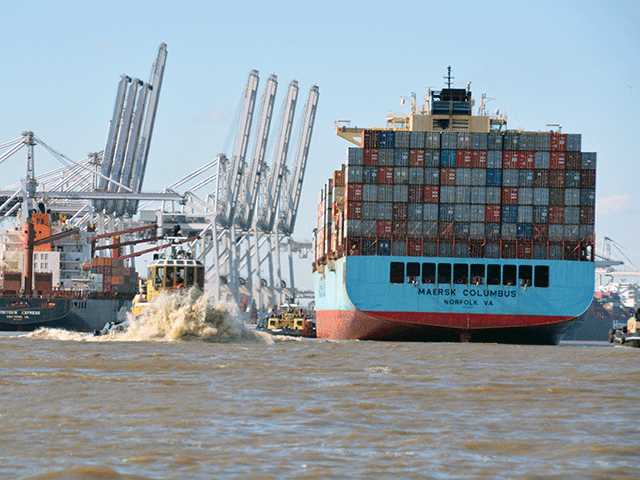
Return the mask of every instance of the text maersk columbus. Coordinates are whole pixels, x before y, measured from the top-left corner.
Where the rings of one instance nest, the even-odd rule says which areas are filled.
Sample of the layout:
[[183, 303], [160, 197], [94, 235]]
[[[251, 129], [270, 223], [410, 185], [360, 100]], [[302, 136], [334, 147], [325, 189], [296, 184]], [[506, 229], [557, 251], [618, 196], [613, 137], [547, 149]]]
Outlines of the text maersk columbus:
[[336, 128], [338, 135], [360, 146], [348, 150], [347, 162], [321, 190], [315, 244], [314, 278], [317, 338], [344, 339], [489, 341], [513, 343], [555, 344], [591, 302], [594, 286], [594, 251], [595, 153], [581, 153], [581, 136], [550, 132], [506, 131], [506, 117], [486, 114], [481, 101], [479, 115], [472, 115], [473, 98], [469, 90], [451, 88], [431, 93], [428, 105], [418, 112], [414, 101], [408, 117], [389, 116], [387, 129]]

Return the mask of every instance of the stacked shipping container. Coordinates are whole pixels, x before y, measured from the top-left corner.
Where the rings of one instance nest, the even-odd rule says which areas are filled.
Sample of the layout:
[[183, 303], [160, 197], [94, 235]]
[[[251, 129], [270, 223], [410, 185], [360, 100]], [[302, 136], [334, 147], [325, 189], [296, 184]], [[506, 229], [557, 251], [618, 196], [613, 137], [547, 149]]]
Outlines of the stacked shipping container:
[[462, 132], [417, 132], [382, 130], [364, 130], [362, 136], [362, 148], [349, 148], [345, 164], [327, 183], [320, 193], [316, 242], [316, 262], [345, 255], [375, 255], [557, 259], [582, 260], [587, 246], [593, 249], [596, 153], [581, 152], [581, 135], [532, 132], [480, 133]]

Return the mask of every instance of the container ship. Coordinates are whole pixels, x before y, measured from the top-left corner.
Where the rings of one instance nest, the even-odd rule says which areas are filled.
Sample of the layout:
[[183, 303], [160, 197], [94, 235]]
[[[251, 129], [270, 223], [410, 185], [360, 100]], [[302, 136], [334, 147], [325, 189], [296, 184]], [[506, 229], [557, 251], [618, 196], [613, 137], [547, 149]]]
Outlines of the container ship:
[[427, 104], [418, 111], [414, 95], [410, 114], [403, 116], [388, 115], [386, 129], [364, 129], [336, 126], [337, 135], [357, 145], [348, 149], [345, 164], [326, 182], [319, 195], [317, 228], [315, 232], [313, 268], [317, 338], [425, 341], [460, 341], [535, 344], [556, 344], [590, 304], [594, 290], [594, 218], [596, 153], [581, 152], [581, 135], [549, 131], [507, 130], [505, 115], [487, 113], [482, 100], [478, 114], [471, 113], [474, 102], [470, 89], [452, 88], [449, 72], [447, 88], [429, 93]]
[[31, 213], [26, 225], [18, 224], [11, 230], [0, 232], [0, 331], [30, 331], [41, 327], [60, 328], [77, 331], [92, 331], [103, 326], [105, 322], [121, 320], [131, 307], [131, 301], [136, 292], [138, 279], [134, 268], [127, 266], [122, 258], [105, 256], [101, 257], [94, 256], [95, 251], [101, 248], [94, 245], [100, 236], [91, 231], [85, 232], [67, 227], [63, 215], [43, 212]]

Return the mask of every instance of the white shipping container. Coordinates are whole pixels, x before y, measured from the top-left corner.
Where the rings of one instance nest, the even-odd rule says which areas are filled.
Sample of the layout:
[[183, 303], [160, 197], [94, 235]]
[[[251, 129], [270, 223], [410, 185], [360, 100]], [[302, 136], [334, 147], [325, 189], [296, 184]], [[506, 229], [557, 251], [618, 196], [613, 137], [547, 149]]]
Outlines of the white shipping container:
[[564, 225], [562, 224], [549, 224], [549, 229], [548, 227], [549, 235], [549, 239], [552, 241], [561, 241], [564, 235]]
[[564, 238], [567, 240], [578, 240], [579, 238], [580, 232], [579, 225], [575, 224], [569, 225], [571, 224], [565, 224], [564, 227]]
[[486, 187], [486, 204], [501, 204], [502, 200], [501, 196], [502, 192], [500, 187]]
[[470, 204], [456, 204], [454, 212], [454, 221], [459, 222], [470, 222]]
[[502, 174], [502, 185], [505, 187], [517, 187], [519, 178], [517, 169], [503, 169]]
[[363, 183], [363, 167], [354, 165], [348, 165], [346, 169], [346, 175], [348, 183]]
[[423, 233], [423, 223], [421, 220], [417, 221], [413, 220], [409, 220], [408, 223], [408, 237], [411, 238], [421, 238]]
[[499, 258], [500, 256], [500, 245], [496, 243], [487, 243], [485, 247], [485, 257], [488, 258]]
[[362, 203], [362, 220], [373, 220], [377, 219], [377, 202], [366, 201]]
[[[550, 151], [536, 151], [534, 155], [534, 169], [550, 169]], [[547, 137], [548, 139], [548, 134]]]
[[409, 171], [408, 167], [394, 167], [394, 184], [408, 184], [409, 182], [409, 177], [408, 173]]
[[470, 225], [470, 235], [471, 239], [480, 239], [484, 238], [485, 232], [485, 228], [484, 223], [473, 222], [473, 219]]
[[471, 203], [471, 187], [467, 186], [455, 186], [455, 203]]
[[565, 205], [570, 206], [576, 206], [580, 205], [580, 189], [572, 188], [565, 188]]
[[414, 185], [422, 185], [424, 182], [424, 167], [409, 167], [409, 184]]
[[378, 185], [374, 184], [364, 184], [363, 187], [363, 201], [369, 202], [373, 202], [377, 201], [377, 197]]
[[423, 236], [426, 238], [437, 238], [439, 232], [438, 227], [439, 229], [439, 225], [437, 221], [424, 221], [423, 224]]
[[500, 150], [487, 150], [487, 168], [502, 168], [503, 160], [503, 152]]
[[483, 209], [486, 202], [486, 192], [487, 188], [483, 186], [482, 187], [478, 186], [471, 186], [471, 198], [470, 203], [475, 204], [482, 204]]
[[362, 236], [369, 237], [375, 237], [377, 234], [377, 221], [375, 220], [362, 220], [361, 225], [362, 232]]
[[486, 186], [486, 168], [472, 168], [471, 171], [471, 186]]
[[455, 203], [455, 188], [457, 187], [451, 186], [441, 186], [440, 189], [440, 197], [439, 199], [440, 203]]
[[425, 132], [417, 131], [411, 131], [410, 134], [410, 148], [415, 149], [421, 149], [425, 148]]
[[353, 235], [360, 236], [362, 233], [362, 220], [358, 219], [345, 219], [345, 229], [346, 235]]
[[393, 190], [394, 185], [388, 184], [377, 184], [377, 202], [393, 202]]
[[440, 168], [429, 167], [424, 169], [424, 185], [440, 185]]
[[423, 217], [423, 206], [426, 204], [416, 203], [408, 203], [408, 221], [422, 221]]
[[517, 218], [519, 223], [533, 223], [533, 206], [529, 205], [522, 205], [518, 207], [518, 216]]
[[[470, 204], [470, 222], [484, 222], [485, 218], [486, 206], [483, 204]], [[484, 232], [484, 226], [483, 228], [483, 234]]]
[[501, 226], [501, 234], [503, 239], [506, 240], [515, 240], [517, 232], [517, 224], [515, 223], [502, 223]]
[[404, 203], [408, 202], [408, 185], [394, 185], [393, 201], [396, 202], [404, 202]]
[[393, 210], [391, 202], [377, 202], [377, 220], [392, 220]]
[[534, 191], [533, 204], [540, 206], [549, 206], [549, 188], [539, 187], [533, 189]]
[[471, 169], [469, 168], [457, 168], [456, 171], [456, 185], [471, 185]]
[[521, 169], [517, 171], [519, 176], [518, 185], [520, 187], [533, 187], [534, 183], [534, 173], [532, 169]]
[[573, 206], [565, 206], [564, 219], [565, 224], [578, 224], [580, 217], [580, 208]]
[[428, 221], [438, 221], [438, 216], [439, 204], [433, 203], [424, 203], [423, 206], [423, 220]]
[[519, 188], [518, 191], [518, 204], [521, 205], [532, 205], [533, 203], [533, 197], [534, 195], [533, 188]]

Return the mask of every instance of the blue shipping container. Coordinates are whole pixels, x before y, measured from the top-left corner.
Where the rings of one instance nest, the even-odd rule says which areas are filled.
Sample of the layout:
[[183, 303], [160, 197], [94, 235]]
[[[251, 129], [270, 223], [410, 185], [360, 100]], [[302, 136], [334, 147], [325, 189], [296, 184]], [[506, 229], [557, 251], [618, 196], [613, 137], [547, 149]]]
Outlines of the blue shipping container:
[[500, 187], [502, 184], [502, 169], [487, 169], [486, 179], [486, 185], [489, 187]]
[[518, 216], [518, 205], [502, 205], [501, 219], [502, 223], [516, 223]]

